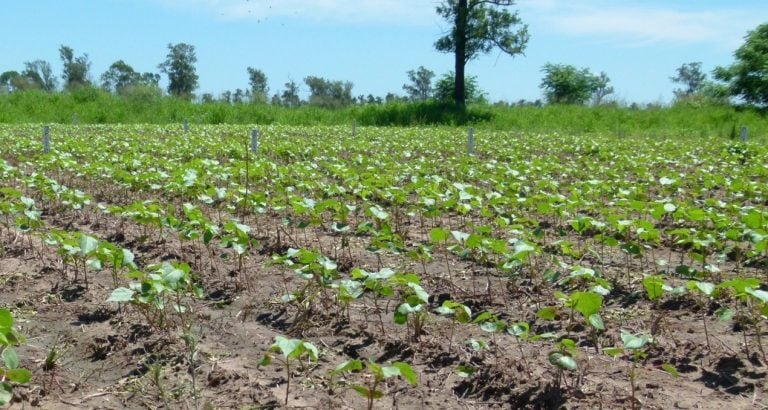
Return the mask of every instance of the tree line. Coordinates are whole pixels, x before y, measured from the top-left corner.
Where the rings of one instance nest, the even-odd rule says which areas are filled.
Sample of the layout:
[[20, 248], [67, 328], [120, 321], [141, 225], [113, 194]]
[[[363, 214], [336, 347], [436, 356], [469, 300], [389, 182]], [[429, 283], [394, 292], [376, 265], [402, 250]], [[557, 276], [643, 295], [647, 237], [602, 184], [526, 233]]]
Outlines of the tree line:
[[[527, 27], [517, 13], [510, 10], [514, 0], [444, 0], [436, 7], [436, 11], [449, 25], [449, 29], [433, 44], [437, 51], [454, 54], [454, 69], [438, 78], [434, 72], [422, 66], [407, 72], [407, 81], [403, 86], [404, 96], [391, 93], [383, 98], [370, 95], [353, 96], [353, 82], [308, 76], [302, 79], [310, 94], [306, 101], [299, 98], [300, 86], [292, 80], [284, 84], [284, 89], [269, 96], [268, 80], [264, 71], [247, 66], [248, 88], [222, 92], [217, 98], [208, 92], [197, 97], [203, 102], [223, 101], [229, 103], [268, 103], [291, 107], [307, 104], [331, 108], [360, 104], [378, 104], [395, 101], [437, 101], [463, 108], [465, 103], [486, 103], [486, 95], [480, 88], [476, 77], [466, 74], [466, 65], [481, 55], [497, 49], [513, 57], [524, 53], [530, 37]], [[669, 79], [682, 87], [675, 90], [675, 101], [701, 101], [713, 103], [727, 103], [734, 97], [747, 103], [762, 106], [768, 104], [768, 24], [763, 24], [747, 34], [744, 44], [734, 52], [735, 61], [731, 66], [714, 68], [712, 80], [701, 70], [702, 62], [683, 63]], [[169, 44], [166, 59], [157, 66], [159, 73], [148, 72], [140, 73], [123, 60], [116, 61], [95, 82], [91, 77], [91, 64], [87, 54], [76, 56], [72, 48], [61, 44], [59, 51], [62, 67], [63, 90], [98, 86], [117, 95], [145, 94], [162, 95], [159, 85], [162, 73], [167, 76], [167, 93], [177, 98], [192, 99], [200, 81], [195, 66], [197, 59], [194, 46], [186, 43]], [[540, 84], [546, 104], [602, 104], [609, 102], [614, 91], [607, 73], [594, 74], [588, 69], [560, 63], [548, 63], [541, 69], [543, 76]], [[0, 74], [0, 94], [35, 89], [52, 92], [59, 89], [58, 80], [46, 60], [25, 61], [22, 71], [6, 71]]]

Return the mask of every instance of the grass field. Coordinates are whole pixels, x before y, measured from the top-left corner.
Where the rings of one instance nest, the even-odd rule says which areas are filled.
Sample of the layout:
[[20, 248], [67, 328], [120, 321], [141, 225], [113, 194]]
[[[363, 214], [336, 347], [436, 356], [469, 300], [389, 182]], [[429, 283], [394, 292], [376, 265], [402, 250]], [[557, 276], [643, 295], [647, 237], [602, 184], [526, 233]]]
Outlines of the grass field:
[[[610, 114], [627, 117], [610, 128], [600, 114], [593, 110], [591, 128], [545, 132], [501, 114], [475, 130], [474, 155], [468, 155], [466, 126], [369, 127], [361, 119], [353, 137], [350, 124], [289, 126], [261, 124], [257, 149], [253, 152], [250, 125], [192, 125], [187, 133], [177, 124], [135, 125], [88, 125], [51, 125], [50, 153], [42, 153], [41, 124], [0, 125], [0, 308], [0, 342], [8, 381], [0, 391], [13, 393], [14, 406], [113, 408], [262, 408], [281, 407], [342, 408], [759, 408], [768, 406], [765, 329], [768, 312], [768, 155], [757, 114], [723, 110], [724, 118], [686, 128], [666, 121], [685, 112], [668, 111], [655, 127], [645, 127], [629, 109]], [[753, 121], [754, 136], [745, 144], [728, 137], [734, 124]], [[529, 111], [579, 117], [578, 125], [591, 122], [578, 108], [561, 107], [558, 111]], [[10, 316], [21, 341], [11, 338]], [[643, 110], [644, 121], [654, 124], [652, 112]]]
[[295, 108], [291, 108], [262, 104], [230, 104], [219, 102], [201, 104], [162, 96], [158, 93], [146, 92], [119, 97], [94, 88], [83, 88], [72, 92], [50, 93], [31, 91], [0, 95], [0, 123], [19, 124], [72, 124], [76, 116], [78, 124], [154, 124], [163, 125], [180, 124], [185, 120], [194, 125], [215, 124], [275, 124], [301, 126], [338, 126], [351, 127], [353, 122], [362, 126], [472, 126], [496, 131], [526, 133], [560, 133], [578, 135], [600, 135], [656, 137], [716, 137], [724, 139], [738, 139], [741, 127], [747, 127], [751, 138], [764, 140], [768, 133], [765, 113], [753, 108], [682, 103], [667, 107], [659, 106], [636, 108], [613, 105], [590, 107], [573, 105], [517, 106], [513, 107], [482, 105], [470, 106], [465, 112], [439, 103], [391, 103], [380, 105], [366, 105], [335, 109], [325, 109], [307, 105]]

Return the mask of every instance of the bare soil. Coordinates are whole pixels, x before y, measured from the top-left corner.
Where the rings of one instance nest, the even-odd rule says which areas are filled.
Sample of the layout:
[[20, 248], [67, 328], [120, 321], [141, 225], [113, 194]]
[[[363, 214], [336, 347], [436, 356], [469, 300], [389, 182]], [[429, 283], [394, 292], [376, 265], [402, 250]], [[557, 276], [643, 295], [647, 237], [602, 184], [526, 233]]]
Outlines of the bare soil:
[[[480, 263], [437, 249], [433, 260], [423, 265], [389, 252], [378, 256], [366, 250], [370, 237], [350, 237], [349, 249], [340, 250], [340, 237], [319, 228], [309, 228], [307, 234], [294, 232], [296, 242], [277, 242], [278, 217], [262, 216], [245, 221], [255, 227], [260, 244], [249, 251], [241, 271], [229, 250], [214, 247], [211, 255], [200, 245], [179, 242], [178, 236], [141, 235], [143, 229], [128, 222], [84, 212], [44, 216], [46, 226], [84, 231], [132, 250], [141, 266], [170, 259], [189, 262], [206, 295], [193, 303], [194, 322], [190, 331], [200, 340], [192, 358], [177, 329], [152, 327], [134, 308], [106, 302], [114, 286], [108, 272], [90, 273], [88, 287], [65, 266], [55, 249], [34, 236], [0, 232], [0, 306], [10, 307], [27, 342], [17, 350], [24, 366], [34, 371], [31, 384], [16, 387], [13, 408], [142, 409], [173, 408], [231, 409], [293, 408], [366, 409], [367, 402], [348, 386], [371, 381], [364, 373], [330, 377], [330, 371], [343, 361], [356, 358], [383, 363], [398, 361], [411, 363], [419, 377], [418, 385], [411, 386], [400, 378], [388, 379], [381, 387], [385, 395], [374, 403], [375, 408], [424, 409], [484, 409], [633, 408], [660, 409], [745, 409], [768, 407], [767, 366], [757, 349], [754, 329], [739, 330], [734, 321], [719, 322], [714, 315], [716, 304], [698, 305], [691, 297], [669, 298], [656, 307], [646, 300], [639, 279], [652, 268], [638, 260], [607, 254], [603, 260], [605, 275], [620, 285], [605, 299], [602, 313], [607, 331], [593, 338], [578, 316], [570, 326], [567, 315], [550, 322], [536, 316], [539, 307], [563, 305], [530, 273], [512, 279]], [[552, 332], [578, 341], [577, 371], [558, 372], [547, 359], [557, 340], [520, 341], [508, 334], [488, 334], [475, 325], [453, 325], [450, 319], [430, 314], [420, 337], [392, 321], [395, 299], [374, 301], [369, 294], [351, 303], [347, 317], [338, 308], [317, 303], [304, 315], [294, 305], [281, 303], [281, 296], [302, 286], [303, 281], [288, 268], [269, 264], [272, 254], [283, 252], [290, 246], [321, 247], [326, 255], [338, 255], [340, 276], [348, 278], [351, 266], [376, 271], [382, 267], [420, 274], [430, 297], [430, 310], [450, 299], [471, 307], [473, 315], [490, 310], [506, 323], [529, 322], [532, 335]], [[258, 364], [278, 334], [312, 342], [322, 353], [317, 363], [304, 362], [291, 368], [287, 407], [284, 403], [288, 376], [283, 366]], [[629, 375], [632, 368], [631, 355], [608, 356], [601, 351], [607, 346], [620, 346], [619, 329], [638, 333], [653, 330], [655, 342], [647, 349], [647, 358], [638, 361], [634, 400]], [[424, 237], [414, 220], [405, 236], [412, 243]], [[456, 370], [460, 364], [476, 367], [476, 374], [463, 378]], [[471, 339], [487, 341], [486, 349], [475, 350], [465, 342]], [[663, 363], [676, 366], [679, 378], [662, 370]], [[658, 254], [679, 254], [679, 250], [657, 249]], [[707, 319], [709, 347], [704, 334], [703, 318]], [[45, 362], [52, 352], [59, 358]]]

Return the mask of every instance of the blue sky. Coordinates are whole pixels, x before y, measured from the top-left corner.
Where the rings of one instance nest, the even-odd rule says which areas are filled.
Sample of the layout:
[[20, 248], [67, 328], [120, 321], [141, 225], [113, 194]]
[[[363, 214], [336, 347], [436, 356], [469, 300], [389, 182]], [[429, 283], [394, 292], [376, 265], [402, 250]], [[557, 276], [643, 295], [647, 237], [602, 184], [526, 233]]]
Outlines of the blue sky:
[[[307, 94], [302, 79], [309, 75], [354, 82], [353, 94], [384, 96], [388, 92], [401, 94], [407, 71], [422, 65], [439, 74], [452, 70], [453, 56], [435, 51], [432, 43], [449, 27], [435, 12], [436, 0], [32, 0], [3, 2], [3, 22], [0, 27], [0, 71], [23, 69], [23, 62], [41, 59], [51, 62], [56, 73], [62, 72], [57, 49], [63, 44], [74, 48], [76, 56], [86, 52], [92, 62], [91, 77], [95, 80], [116, 60], [123, 59], [138, 71], [157, 71], [157, 65], [165, 59], [168, 43], [186, 42], [195, 45], [198, 59], [199, 93], [208, 92], [218, 95], [222, 91], [248, 87], [246, 67], [260, 68], [269, 77], [270, 93], [281, 92], [286, 81], [295, 80]], [[682, 63], [701, 61], [707, 73], [716, 66], [731, 64], [733, 51], [741, 44], [748, 30], [768, 21], [768, 0], [644, 0], [519, 0], [514, 8], [529, 27], [531, 38], [524, 56], [510, 57], [495, 51], [470, 62], [466, 72], [476, 76], [491, 100], [541, 99], [541, 67], [548, 62], [574, 65], [608, 73], [616, 92], [615, 97], [626, 102], [669, 102], [675, 85], [668, 79]]]

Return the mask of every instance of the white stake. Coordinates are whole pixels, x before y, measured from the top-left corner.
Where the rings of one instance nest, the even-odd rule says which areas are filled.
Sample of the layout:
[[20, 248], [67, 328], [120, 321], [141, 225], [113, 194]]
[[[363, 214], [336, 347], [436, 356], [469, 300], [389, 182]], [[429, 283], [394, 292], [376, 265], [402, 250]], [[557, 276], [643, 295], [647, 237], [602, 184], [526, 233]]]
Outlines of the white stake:
[[474, 129], [470, 127], [468, 131], [468, 135], [467, 150], [468, 155], [473, 155], [474, 153], [474, 147], [475, 143], [474, 134]]
[[258, 151], [259, 139], [260, 134], [258, 130], [254, 128], [251, 133], [251, 151], [254, 152]]
[[45, 125], [43, 131], [43, 153], [48, 154], [50, 150], [50, 130], [49, 126]]
[[184, 119], [183, 124], [184, 133], [189, 131], [189, 124], [188, 119]]
[[747, 140], [747, 128], [746, 126], [742, 126], [740, 132], [741, 142], [746, 142]]
[[78, 124], [78, 117], [77, 113], [74, 113], [73, 116], [73, 125], [77, 126]]

